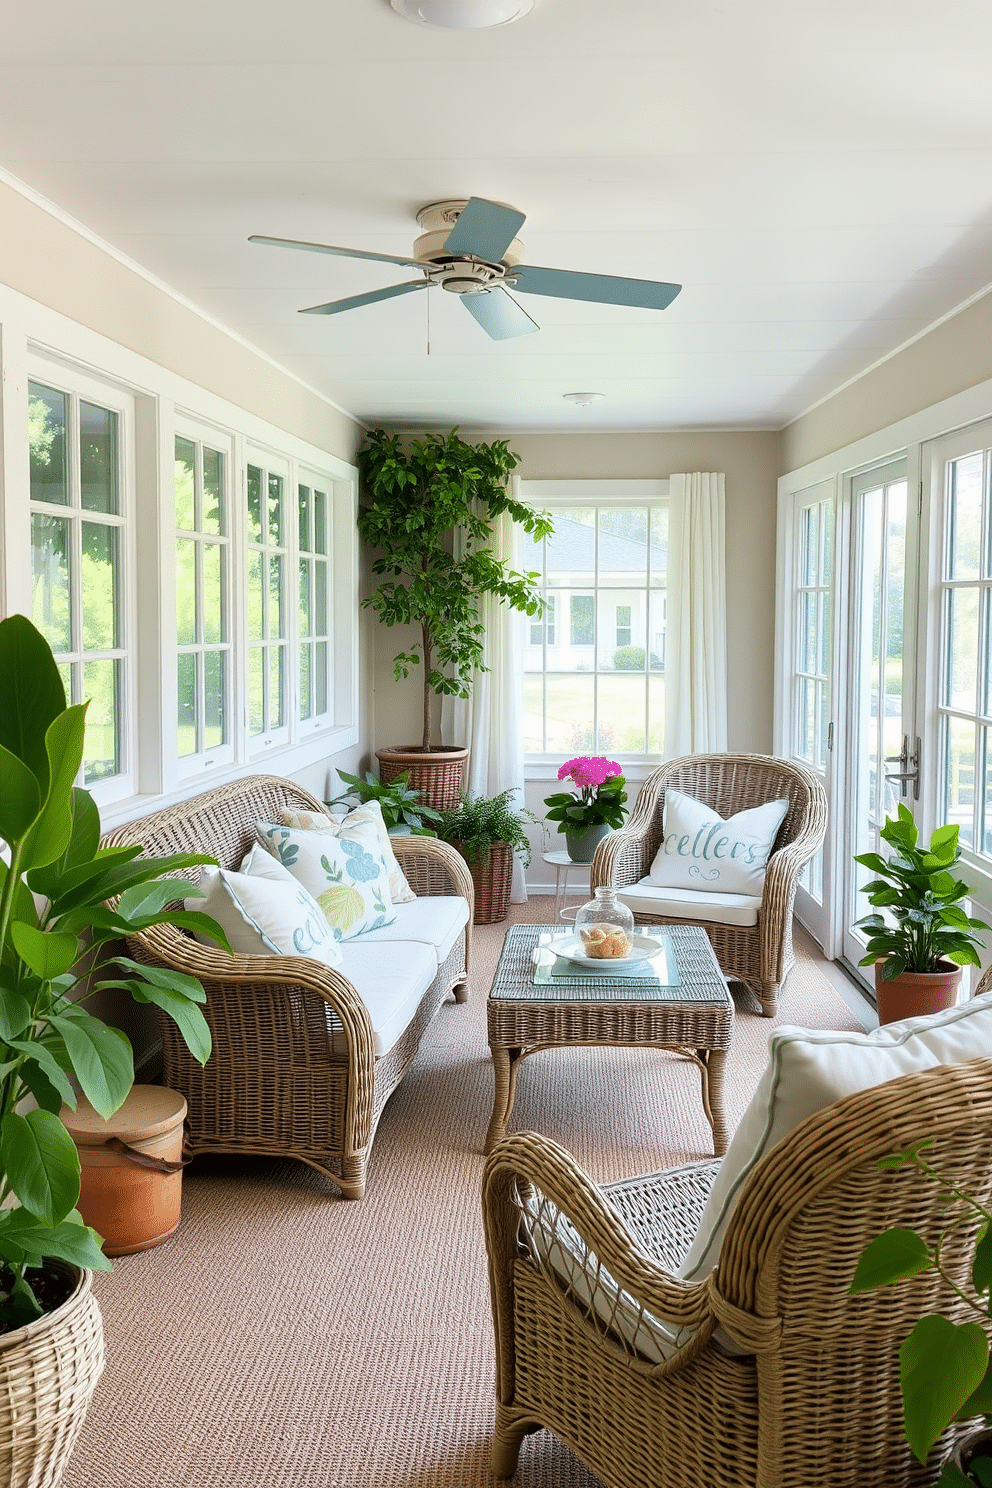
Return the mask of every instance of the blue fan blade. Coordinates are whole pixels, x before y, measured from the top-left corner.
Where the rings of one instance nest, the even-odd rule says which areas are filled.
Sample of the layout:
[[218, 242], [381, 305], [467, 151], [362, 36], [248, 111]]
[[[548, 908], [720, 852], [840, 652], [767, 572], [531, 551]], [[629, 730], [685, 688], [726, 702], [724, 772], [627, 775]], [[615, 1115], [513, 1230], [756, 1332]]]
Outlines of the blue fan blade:
[[472, 255], [489, 263], [498, 264], [525, 220], [524, 214], [488, 200], [472, 197], [461, 211], [455, 224], [445, 241], [444, 252], [453, 256]]
[[329, 315], [346, 311], [429, 287], [429, 282], [425, 278], [417, 281], [412, 281], [344, 299], [303, 309], [298, 313]]
[[409, 267], [420, 267], [416, 260], [371, 252], [308, 242], [256, 235], [251, 235], [247, 241], [262, 244], [323, 253], [337, 256], [391, 263]]
[[666, 309], [680, 291], [682, 285], [529, 266], [517, 265], [510, 270], [513, 287], [522, 292], [560, 298], [660, 310]]
[[492, 339], [507, 339], [536, 332], [540, 328], [515, 300], [499, 285], [489, 291], [461, 296], [461, 302]]

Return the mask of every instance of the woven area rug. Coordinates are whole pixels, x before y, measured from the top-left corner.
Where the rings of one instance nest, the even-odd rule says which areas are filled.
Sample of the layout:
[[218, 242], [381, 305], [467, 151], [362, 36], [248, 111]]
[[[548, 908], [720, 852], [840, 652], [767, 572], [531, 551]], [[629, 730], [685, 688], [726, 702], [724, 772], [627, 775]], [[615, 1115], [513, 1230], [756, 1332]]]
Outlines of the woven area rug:
[[[507, 925], [477, 928], [472, 998], [468, 1005], [444, 1004], [378, 1128], [366, 1199], [345, 1203], [305, 1165], [259, 1159], [203, 1159], [185, 1173], [182, 1228], [159, 1249], [119, 1259], [95, 1284], [105, 1321], [107, 1363], [63, 1488], [419, 1488], [491, 1488], [488, 1454], [493, 1412], [493, 1347], [479, 1196], [482, 1144], [491, 1110], [493, 1081], [486, 1035], [485, 1000]], [[523, 1064], [512, 1126], [540, 1130], [569, 1149], [596, 1180], [627, 1176], [706, 1156], [712, 1151], [695, 1068], [664, 1052], [596, 1050], [546, 1051]], [[778, 1021], [823, 1028], [857, 1028], [857, 1020], [808, 953], [788, 978]], [[728, 1060], [727, 1106], [735, 1125], [764, 1067], [770, 1023], [738, 1000], [735, 1043]], [[527, 1438], [516, 1483], [522, 1488], [595, 1488], [596, 1481], [548, 1432]], [[513, 921], [550, 921], [552, 900], [540, 897], [512, 910]]]

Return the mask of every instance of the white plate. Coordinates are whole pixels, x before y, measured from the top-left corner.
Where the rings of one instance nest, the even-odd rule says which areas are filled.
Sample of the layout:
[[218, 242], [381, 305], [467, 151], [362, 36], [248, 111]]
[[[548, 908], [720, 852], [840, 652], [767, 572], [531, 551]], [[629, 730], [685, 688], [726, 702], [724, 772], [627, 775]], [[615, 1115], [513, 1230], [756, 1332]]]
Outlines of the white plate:
[[553, 938], [547, 948], [558, 956], [581, 965], [607, 971], [652, 958], [664, 950], [663, 943], [654, 937], [634, 933], [633, 943], [627, 958], [612, 958], [592, 957], [586, 954], [580, 939], [577, 935], [567, 935]]

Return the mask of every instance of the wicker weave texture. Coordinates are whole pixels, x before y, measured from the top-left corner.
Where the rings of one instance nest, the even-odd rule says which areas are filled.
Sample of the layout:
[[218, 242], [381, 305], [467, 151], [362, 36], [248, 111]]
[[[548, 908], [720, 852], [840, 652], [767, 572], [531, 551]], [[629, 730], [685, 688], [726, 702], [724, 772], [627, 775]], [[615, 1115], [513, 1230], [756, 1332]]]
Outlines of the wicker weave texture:
[[[757, 998], [765, 1015], [774, 1016], [782, 983], [794, 963], [791, 917], [801, 871], [823, 842], [828, 807], [822, 784], [801, 765], [767, 756], [747, 754], [717, 754], [675, 759], [654, 772], [642, 786], [626, 827], [606, 838], [596, 851], [591, 872], [591, 889], [601, 885], [630, 886], [646, 876], [663, 837], [664, 792], [670, 787], [698, 799], [725, 818], [774, 799], [788, 798], [789, 808], [778, 832], [766, 872], [758, 921], [755, 927], [728, 926], [701, 919], [725, 976], [743, 983]], [[686, 923], [650, 915], [638, 910], [638, 919], [648, 923]]]
[[485, 858], [473, 861], [466, 854], [466, 859], [473, 882], [475, 897], [474, 924], [489, 924], [503, 921], [507, 916], [510, 900], [514, 854], [513, 848], [508, 843], [492, 844], [488, 849]]
[[[866, 1243], [888, 1227], [911, 1227], [932, 1244], [947, 1220], [932, 1185], [910, 1171], [895, 1174], [878, 1169], [880, 1156], [929, 1136], [934, 1167], [967, 1186], [986, 1207], [992, 1197], [992, 1059], [909, 1075], [836, 1103], [806, 1121], [765, 1156], [745, 1182], [714, 1273], [698, 1283], [679, 1283], [669, 1272], [689, 1241], [683, 1207], [699, 1212], [704, 1166], [598, 1189], [560, 1147], [532, 1133], [508, 1138], [491, 1155], [484, 1175], [484, 1205], [496, 1341], [498, 1414], [492, 1465], [497, 1476], [511, 1476], [524, 1431], [537, 1425], [552, 1429], [612, 1488], [892, 1488], [931, 1488], [960, 1427], [951, 1427], [925, 1466], [915, 1461], [905, 1440], [899, 1379], [899, 1346], [923, 1311], [965, 1321], [969, 1309], [937, 1273], [853, 1298], [850, 1281]], [[641, 1361], [521, 1246], [521, 1218], [537, 1197], [555, 1205], [635, 1305], [697, 1331], [680, 1352], [660, 1366]], [[971, 1246], [966, 1235], [943, 1252], [956, 1286], [967, 1283]], [[729, 1358], [712, 1335], [723, 1328], [744, 1354]]]
[[28, 1326], [0, 1337], [0, 1480], [6, 1488], [55, 1488], [81, 1428], [89, 1403], [104, 1366], [103, 1338], [100, 1311], [91, 1291], [91, 1273], [83, 1271], [72, 1295], [61, 1307]]
[[420, 750], [377, 750], [381, 781], [389, 783], [405, 772], [409, 773], [408, 788], [420, 792], [421, 804], [436, 810], [455, 810], [460, 803], [465, 762], [468, 750], [459, 750], [454, 758], [425, 757]]
[[[451, 992], [463, 1003], [468, 991], [468, 928], [426, 991], [408, 1028], [385, 1057], [376, 1059], [370, 1015], [350, 982], [339, 972], [303, 957], [235, 956], [199, 944], [172, 926], [161, 926], [128, 940], [134, 958], [197, 975], [208, 994], [204, 1012], [211, 1029], [214, 1052], [203, 1068], [190, 1055], [170, 1018], [156, 1012], [162, 1038], [165, 1083], [186, 1096], [191, 1150], [285, 1155], [303, 1161], [330, 1177], [348, 1198], [364, 1193], [368, 1157], [380, 1113], [406, 1069], [433, 1014]], [[301, 787], [276, 777], [254, 775], [123, 826], [103, 839], [108, 846], [141, 842], [151, 856], [181, 851], [209, 852], [225, 867], [236, 868], [253, 841], [257, 819], [277, 820], [282, 806], [319, 813], [323, 806]], [[464, 862], [449, 846], [424, 837], [397, 840], [397, 857], [416, 892], [464, 895], [472, 906], [472, 882]], [[345, 1038], [348, 1057], [334, 1051]]]

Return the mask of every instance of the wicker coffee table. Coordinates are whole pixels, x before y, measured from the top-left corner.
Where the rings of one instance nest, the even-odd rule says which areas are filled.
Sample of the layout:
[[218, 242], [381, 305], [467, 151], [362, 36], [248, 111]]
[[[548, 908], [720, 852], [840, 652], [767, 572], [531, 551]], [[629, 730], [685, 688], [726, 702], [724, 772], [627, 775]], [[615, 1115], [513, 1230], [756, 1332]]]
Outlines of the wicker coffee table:
[[728, 1139], [723, 1099], [724, 1061], [733, 1031], [733, 1003], [705, 931], [697, 925], [667, 926], [682, 985], [667, 988], [607, 974], [578, 986], [533, 985], [533, 955], [542, 934], [561, 934], [561, 925], [516, 925], [508, 931], [487, 1005], [488, 1035], [494, 1064], [495, 1098], [485, 1148], [487, 1154], [505, 1133], [514, 1103], [517, 1072], [523, 1059], [539, 1050], [571, 1046], [611, 1045], [668, 1049], [693, 1060], [701, 1072], [703, 1107], [713, 1133], [714, 1154], [723, 1155]]

